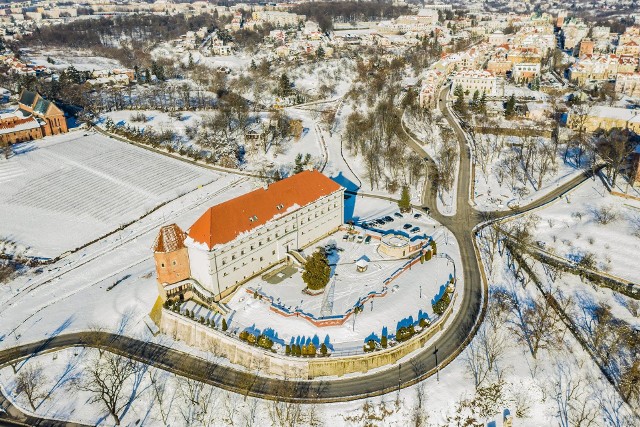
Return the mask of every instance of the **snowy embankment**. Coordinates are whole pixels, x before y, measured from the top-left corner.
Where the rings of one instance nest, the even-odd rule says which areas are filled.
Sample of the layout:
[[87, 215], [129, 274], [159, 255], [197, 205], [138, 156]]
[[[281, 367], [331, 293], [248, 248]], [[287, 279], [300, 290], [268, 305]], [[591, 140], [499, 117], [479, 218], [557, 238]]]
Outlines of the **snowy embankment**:
[[484, 134], [477, 134], [475, 138], [475, 174], [473, 186], [473, 200], [478, 210], [504, 210], [509, 207], [513, 208], [531, 203], [553, 191], [560, 186], [583, 173], [587, 163], [584, 155], [579, 165], [574, 164], [575, 160], [570, 155], [565, 162], [562, 150], [554, 145], [548, 137], [524, 137]]
[[638, 270], [636, 254], [640, 253], [640, 201], [610, 195], [600, 178], [587, 180], [565, 196], [544, 208], [524, 217], [521, 222], [525, 221], [533, 227], [530, 231], [535, 241], [547, 251], [569, 260], [636, 283], [640, 283], [640, 274]]
[[431, 110], [430, 116], [422, 118], [415, 117], [405, 112], [402, 119], [408, 133], [415, 143], [419, 145], [434, 162], [441, 173], [445, 173], [451, 177], [451, 187], [447, 190], [440, 186], [436, 200], [438, 212], [446, 216], [454, 216], [457, 209], [457, 192], [460, 163], [459, 148], [454, 134], [450, 132], [446, 121], [438, 110]]

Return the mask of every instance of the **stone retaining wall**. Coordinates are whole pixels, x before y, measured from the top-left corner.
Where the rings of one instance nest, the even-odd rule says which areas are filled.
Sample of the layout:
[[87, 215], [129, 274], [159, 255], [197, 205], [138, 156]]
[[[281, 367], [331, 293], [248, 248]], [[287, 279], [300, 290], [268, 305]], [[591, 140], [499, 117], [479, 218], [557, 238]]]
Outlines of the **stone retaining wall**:
[[417, 334], [407, 341], [388, 348], [370, 353], [340, 357], [336, 356], [307, 358], [292, 357], [270, 352], [250, 345], [229, 334], [211, 328], [166, 309], [162, 309], [161, 318], [158, 326], [162, 332], [187, 344], [226, 358], [232, 362], [253, 371], [259, 370], [263, 375], [274, 375], [282, 377], [311, 379], [324, 376], [340, 376], [356, 372], [364, 373], [370, 370], [394, 363], [422, 347], [449, 323], [458, 294], [456, 290], [451, 302], [441, 317], [423, 332]]

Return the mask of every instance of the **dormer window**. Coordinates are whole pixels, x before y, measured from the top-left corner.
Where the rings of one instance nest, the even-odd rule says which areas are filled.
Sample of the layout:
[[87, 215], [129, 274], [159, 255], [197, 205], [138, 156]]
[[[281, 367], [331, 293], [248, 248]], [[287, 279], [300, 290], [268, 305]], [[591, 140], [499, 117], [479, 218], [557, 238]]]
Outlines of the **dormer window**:
[[254, 215], [249, 218], [250, 222], [254, 222], [258, 220], [256, 219], [258, 219], [256, 215]]
[[284, 205], [282, 204], [278, 204], [277, 206], [277, 210], [282, 210], [284, 207]]

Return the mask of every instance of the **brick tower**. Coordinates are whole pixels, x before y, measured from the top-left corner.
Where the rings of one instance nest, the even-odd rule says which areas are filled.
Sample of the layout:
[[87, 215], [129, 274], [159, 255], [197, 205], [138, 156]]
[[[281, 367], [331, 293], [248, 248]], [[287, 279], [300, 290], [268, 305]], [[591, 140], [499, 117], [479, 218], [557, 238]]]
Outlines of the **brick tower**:
[[153, 246], [157, 277], [160, 294], [166, 300], [166, 293], [165, 286], [180, 282], [190, 277], [190, 268], [188, 252], [184, 244], [186, 233], [175, 224], [170, 224], [161, 228]]

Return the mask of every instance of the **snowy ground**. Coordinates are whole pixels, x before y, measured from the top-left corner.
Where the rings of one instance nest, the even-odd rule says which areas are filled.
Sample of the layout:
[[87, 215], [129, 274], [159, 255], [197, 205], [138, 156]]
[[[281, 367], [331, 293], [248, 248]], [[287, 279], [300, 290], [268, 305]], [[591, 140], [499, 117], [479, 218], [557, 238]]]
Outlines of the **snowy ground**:
[[219, 174], [204, 170], [92, 132], [77, 130], [68, 133], [14, 146], [12, 158], [0, 161], [0, 238], [15, 242], [31, 256], [51, 258], [78, 247], [140, 217], [160, 204], [173, 199], [200, 186], [221, 179]]
[[[49, 68], [61, 71], [71, 66], [75, 67], [78, 71], [87, 71], [116, 69], [122, 69], [123, 67], [117, 60], [96, 56], [91, 51], [73, 50], [74, 51], [55, 49], [48, 49], [26, 54], [23, 59], [27, 64], [43, 65]], [[48, 62], [47, 58], [51, 58], [53, 63]]]
[[154, 58], [172, 59], [177, 62], [181, 62], [185, 66], [189, 64], [189, 54], [190, 52], [194, 64], [206, 65], [212, 68], [225, 67], [229, 68], [234, 72], [248, 69], [251, 63], [251, 57], [241, 53], [237, 53], [229, 56], [208, 56], [197, 50], [181, 50], [174, 47], [169, 43], [164, 43], [154, 49], [151, 53]]
[[[395, 193], [390, 193], [385, 187], [384, 178], [381, 179], [379, 185], [371, 185], [366, 169], [365, 160], [361, 154], [355, 156], [350, 153], [342, 139], [341, 133], [348, 117], [353, 111], [352, 106], [345, 102], [340, 101], [338, 105], [334, 123], [329, 131], [321, 126], [321, 133], [327, 148], [328, 160], [325, 171], [347, 189], [353, 191], [361, 190], [373, 194], [389, 197], [400, 197], [400, 189]], [[420, 179], [409, 188], [412, 203], [421, 204], [422, 189], [424, 184], [424, 179]], [[383, 172], [388, 175], [388, 170]]]
[[[442, 128], [448, 128], [448, 123], [439, 110], [432, 110], [432, 120], [418, 118], [405, 113], [403, 117], [404, 123], [413, 135], [417, 137], [416, 141], [442, 171], [443, 166], [441, 158], [441, 154], [444, 144], [442, 132]], [[457, 191], [460, 162], [458, 156], [455, 165], [455, 169], [453, 183], [449, 191], [439, 188], [438, 192], [437, 203], [437, 207], [440, 213], [447, 216], [451, 216], [455, 215], [457, 208]], [[452, 140], [456, 147], [458, 147], [458, 141]], [[455, 133], [449, 137], [455, 138]]]
[[[386, 296], [375, 298], [365, 304], [364, 311], [341, 326], [317, 327], [304, 319], [295, 317], [285, 317], [270, 310], [267, 302], [255, 299], [243, 289], [256, 289], [292, 310], [298, 308], [317, 317], [321, 317], [324, 294], [312, 296], [301, 293], [305, 286], [300, 271], [276, 284], [271, 284], [259, 277], [242, 286], [228, 304], [235, 311], [228, 326], [232, 329], [273, 330], [278, 342], [282, 345], [306, 337], [317, 337], [322, 342], [330, 343], [333, 351], [358, 350], [369, 339], [379, 340], [382, 335], [394, 335], [398, 327], [418, 323], [420, 318], [435, 320], [431, 305], [444, 290], [453, 272], [453, 265], [445, 258], [435, 258], [423, 264], [418, 263], [402, 274], [389, 285]], [[382, 292], [384, 287], [383, 281], [404, 264], [408, 259], [394, 260], [379, 254], [374, 240], [369, 244], [341, 241], [342, 233], [338, 233], [317, 244], [321, 246], [332, 241], [343, 251], [339, 251], [329, 257], [334, 275], [326, 289], [334, 288], [332, 315], [343, 314], [370, 292]], [[364, 256], [370, 260], [367, 271], [362, 273], [356, 272], [355, 261]], [[309, 256], [312, 248], [306, 251]]]
[[[513, 187], [510, 178], [510, 174], [506, 167], [501, 167], [501, 163], [509, 156], [516, 156], [517, 152], [513, 145], [522, 144], [521, 138], [513, 136], [504, 136], [481, 134], [476, 136], [477, 151], [484, 147], [487, 154], [485, 159], [477, 158], [475, 170], [474, 197], [475, 207], [480, 210], [505, 210], [509, 207], [521, 206], [532, 202], [557, 188], [557, 187], [583, 173], [583, 169], [572, 164], [563, 162], [562, 153], [555, 153], [555, 165], [551, 165], [550, 169], [542, 181], [542, 186], [537, 188], [537, 178], [526, 177], [519, 161]], [[550, 144], [550, 140], [540, 137], [535, 138], [540, 143]]]
[[[638, 233], [640, 225], [640, 201], [610, 195], [600, 179], [586, 181], [563, 198], [532, 214], [523, 220], [529, 219], [534, 215], [535, 230], [531, 230], [533, 236], [546, 250], [578, 263], [586, 254], [592, 254], [596, 263], [595, 268], [636, 283], [640, 282], [640, 275], [635, 254], [640, 253], [640, 237]], [[613, 216], [608, 224], [600, 224], [597, 219], [603, 208], [608, 208]]]
[[[278, 146], [272, 144], [265, 155], [262, 149], [256, 150], [247, 150], [242, 168], [248, 171], [261, 171], [266, 168], [268, 170], [278, 166], [284, 176], [289, 174], [293, 167], [296, 156], [300, 154], [304, 157], [307, 153], [311, 155], [311, 163], [319, 167], [322, 163], [323, 151], [322, 147], [311, 112], [292, 108], [287, 110], [288, 116], [292, 119], [302, 120], [303, 132], [299, 140], [292, 139], [284, 141]], [[124, 110], [104, 113], [103, 118], [110, 117], [117, 126], [129, 125], [133, 127], [144, 129], [152, 129], [158, 132], [171, 129], [177, 133], [178, 139], [173, 146], [174, 150], [178, 150], [180, 146], [191, 147], [196, 146], [186, 135], [185, 131], [187, 127], [196, 128], [200, 125], [203, 116], [210, 115], [212, 111], [181, 111], [179, 118], [159, 111], [147, 110]], [[140, 113], [146, 115], [146, 121], [138, 122], [133, 120], [134, 116]], [[264, 121], [268, 121], [268, 113], [259, 113], [258, 116]], [[240, 145], [244, 145], [244, 141], [239, 141]]]

